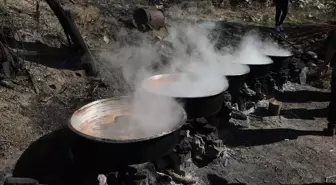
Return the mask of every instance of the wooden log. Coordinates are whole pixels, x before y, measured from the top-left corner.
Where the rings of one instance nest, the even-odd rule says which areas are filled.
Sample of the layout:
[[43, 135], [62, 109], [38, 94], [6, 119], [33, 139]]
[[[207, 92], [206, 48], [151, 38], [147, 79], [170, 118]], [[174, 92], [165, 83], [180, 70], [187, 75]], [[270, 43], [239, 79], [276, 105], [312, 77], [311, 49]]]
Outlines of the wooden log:
[[280, 115], [280, 114], [282, 103], [274, 98], [270, 98], [272, 99], [269, 99], [269, 109], [268, 107], [269, 115], [272, 116], [276, 116]]
[[60, 6], [59, 0], [45, 0], [56, 16], [61, 24], [63, 28], [69, 42], [71, 45], [71, 41], [79, 48], [82, 55], [81, 63], [87, 74], [91, 76], [96, 76], [98, 73], [98, 67], [94, 58], [90, 50], [84, 41], [73, 19], [69, 10], [64, 10], [61, 5]]

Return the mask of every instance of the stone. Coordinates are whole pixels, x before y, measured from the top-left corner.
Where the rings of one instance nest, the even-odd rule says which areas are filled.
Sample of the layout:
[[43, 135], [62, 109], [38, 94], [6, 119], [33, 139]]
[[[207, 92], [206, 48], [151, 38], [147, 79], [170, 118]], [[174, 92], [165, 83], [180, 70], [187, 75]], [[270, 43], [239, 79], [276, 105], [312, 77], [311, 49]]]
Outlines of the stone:
[[299, 76], [300, 84], [302, 85], [306, 84], [306, 82], [309, 70], [308, 67], [304, 67], [301, 71]]
[[214, 146], [220, 148], [224, 146], [223, 141], [220, 139], [218, 139], [214, 141]]
[[101, 174], [99, 174], [97, 180], [98, 178], [99, 185], [107, 185], [107, 177], [105, 175]]
[[221, 148], [219, 148], [214, 146], [211, 146], [207, 147], [207, 148], [205, 152], [205, 156], [209, 159], [212, 160], [218, 158], [220, 155], [222, 151]]
[[204, 125], [204, 126], [199, 128], [199, 133], [202, 134], [209, 134], [215, 131], [216, 129], [216, 127], [209, 124], [208, 124]]
[[172, 180], [172, 178], [170, 176], [160, 172], [157, 172], [158, 176], [157, 181], [159, 184], [161, 182], [163, 184], [169, 184]]
[[207, 119], [203, 118], [196, 118], [195, 124], [196, 123], [197, 124], [204, 125], [208, 124], [208, 123]]
[[314, 67], [314, 68], [318, 66], [316, 64], [312, 62], [308, 62], [308, 66], [310, 67]]
[[231, 112], [231, 117], [234, 119], [243, 120], [247, 120], [247, 117], [243, 112], [234, 110]]
[[191, 152], [186, 153], [188, 154], [179, 154], [180, 162], [182, 163], [190, 159], [191, 157]]
[[191, 167], [192, 161], [193, 160], [189, 159], [181, 163], [181, 167], [185, 169], [186, 168], [187, 168]]
[[194, 137], [192, 143], [191, 143], [194, 157], [195, 156], [201, 156], [205, 153], [204, 140], [203, 142], [202, 138]]
[[235, 110], [239, 110], [239, 108], [238, 103], [234, 103], [232, 106], [232, 109]]
[[315, 59], [319, 58], [318, 57], [316, 53], [311, 51], [309, 51], [306, 53]]
[[244, 88], [240, 90], [241, 92], [241, 94], [251, 97], [252, 97], [256, 96], [256, 92], [251, 89], [247, 87]]
[[185, 155], [189, 153], [192, 149], [191, 139], [187, 138], [186, 138], [182, 140], [178, 146], [177, 144], [176, 151], [179, 153], [177, 154], [181, 154]]
[[246, 109], [251, 109], [249, 108], [255, 107], [255, 102], [246, 102]]
[[109, 40], [108, 36], [104, 35], [103, 39], [106, 44], [110, 43], [110, 38]]
[[224, 94], [224, 101], [226, 102], [230, 102], [232, 99], [232, 95], [230, 93], [226, 92]]
[[214, 143], [218, 138], [218, 137], [217, 133], [210, 133], [212, 134], [208, 134], [204, 136], [203, 135], [203, 139], [206, 145], [213, 145]]
[[180, 137], [182, 138], [187, 137], [187, 132], [185, 130], [181, 130], [180, 133]]
[[193, 157], [193, 161], [194, 160], [197, 162], [201, 162], [203, 160], [201, 156], [200, 155], [196, 155]]

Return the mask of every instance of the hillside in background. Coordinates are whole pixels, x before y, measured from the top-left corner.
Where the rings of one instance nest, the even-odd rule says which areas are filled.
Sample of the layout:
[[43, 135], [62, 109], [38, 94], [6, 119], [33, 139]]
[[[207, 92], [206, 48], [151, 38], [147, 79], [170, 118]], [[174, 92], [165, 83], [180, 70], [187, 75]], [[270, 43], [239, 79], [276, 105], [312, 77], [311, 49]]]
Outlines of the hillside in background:
[[[225, 21], [245, 22], [246, 23], [274, 27], [274, 19], [275, 9], [270, 0], [196, 0], [192, 1], [186, 0], [159, 0], [161, 4], [165, 7], [164, 12], [168, 19], [168, 24], [170, 19], [178, 18], [187, 19], [207, 19]], [[130, 17], [134, 8], [140, 6], [148, 6], [148, 0], [61, 0], [63, 7], [71, 12], [84, 38], [90, 46], [99, 46], [104, 44], [103, 37], [106, 36], [114, 40], [120, 32], [121, 25], [119, 20]], [[14, 26], [16, 30], [22, 34], [29, 32], [27, 39], [31, 39], [46, 40], [47, 44], [56, 45], [60, 46], [59, 38], [63, 38], [63, 33], [62, 29], [53, 13], [44, 1], [40, 1], [37, 11], [37, 0], [1, 0], [2, 14], [3, 18], [1, 24]], [[335, 1], [329, 0], [293, 0], [285, 24], [300, 24], [329, 22], [335, 20]]]

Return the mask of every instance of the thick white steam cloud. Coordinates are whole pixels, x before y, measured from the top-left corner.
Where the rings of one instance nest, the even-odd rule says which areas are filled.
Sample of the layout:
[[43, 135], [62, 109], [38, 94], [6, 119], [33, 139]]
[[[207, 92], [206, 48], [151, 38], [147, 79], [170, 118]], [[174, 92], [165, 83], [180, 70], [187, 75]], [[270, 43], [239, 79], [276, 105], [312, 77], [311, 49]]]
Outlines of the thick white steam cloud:
[[253, 33], [246, 35], [244, 41], [243, 39], [242, 45], [254, 45], [256, 49], [260, 50], [261, 53], [268, 56], [281, 56], [286, 57], [291, 55], [291, 52], [283, 48], [275, 42], [272, 40], [267, 38], [263, 40], [256, 34], [251, 34]]
[[[155, 44], [151, 40], [146, 37], [135, 44], [120, 44], [110, 52], [101, 53], [101, 58], [109, 62], [103, 63], [104, 69], [120, 68], [127, 82], [134, 88], [131, 114], [136, 116], [140, 120], [136, 122], [138, 129], [145, 135], [142, 137], [149, 137], [173, 129], [181, 120], [181, 113], [176, 107], [175, 97], [203, 97], [220, 93], [228, 88], [228, 82], [224, 76], [242, 75], [249, 72], [248, 66], [241, 64], [249, 64], [256, 65], [273, 63], [270, 59], [264, 55], [262, 48], [267, 45], [260, 41], [258, 37], [251, 35], [247, 35], [242, 41], [239, 48], [235, 51], [227, 50], [223, 49], [219, 51], [215, 49], [215, 43], [211, 42], [208, 36], [213, 28], [215, 27], [215, 23], [194, 24], [182, 23], [183, 24], [173, 25], [169, 30], [169, 34], [166, 40], [170, 42], [173, 46], [173, 50], [169, 62], [166, 66], [154, 70], [152, 66], [162, 61], [162, 59]], [[148, 82], [148, 78], [158, 74], [170, 74], [179, 75], [173, 83], [165, 85], [162, 83], [155, 87]], [[277, 54], [287, 53], [270, 45], [269, 53], [279, 52]], [[164, 96], [154, 96], [147, 92], [163, 95]], [[178, 72], [184, 72], [182, 76]]]

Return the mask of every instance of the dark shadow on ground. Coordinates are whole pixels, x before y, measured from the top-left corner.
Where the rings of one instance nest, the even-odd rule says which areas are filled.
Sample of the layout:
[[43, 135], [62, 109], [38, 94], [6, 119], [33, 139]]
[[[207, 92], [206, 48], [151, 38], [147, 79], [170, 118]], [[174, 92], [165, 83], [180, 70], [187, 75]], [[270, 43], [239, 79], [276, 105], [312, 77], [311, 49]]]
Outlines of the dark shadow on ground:
[[49, 46], [45, 44], [38, 42], [19, 42], [14, 39], [6, 38], [7, 43], [11, 48], [18, 49], [18, 53], [20, 57], [22, 57], [26, 60], [35, 63], [40, 64], [52, 68], [60, 69], [79, 70], [81, 69], [80, 58], [78, 57], [82, 54], [78, 52], [78, 48], [72, 47], [63, 46], [59, 48]]
[[229, 123], [219, 132], [219, 136], [223, 141], [223, 143], [227, 145], [232, 147], [245, 146], [252, 146], [265, 145], [283, 141], [287, 139], [290, 140], [294, 140], [301, 136], [309, 135], [324, 136], [323, 131], [298, 130], [292, 129], [283, 128], [273, 129], [239, 129], [234, 125]]
[[218, 175], [212, 174], [208, 174], [207, 177], [209, 181], [209, 184], [212, 185], [245, 185], [245, 183], [228, 183], [228, 181], [223, 178], [219, 177]]
[[275, 94], [275, 98], [280, 101], [283, 102], [293, 102], [298, 103], [314, 101], [315, 102], [323, 102], [330, 101], [330, 93], [328, 92], [310, 91], [296, 91], [294, 92], [276, 92]]
[[[296, 119], [311, 120], [315, 120], [315, 118], [323, 118], [327, 117], [328, 113], [328, 107], [320, 109], [307, 109], [303, 108], [297, 109], [281, 110], [281, 111], [280, 115], [287, 119]], [[269, 116], [269, 112], [267, 108], [262, 107], [257, 107], [252, 115], [256, 115], [256, 116], [261, 118]]]
[[21, 156], [17, 162], [14, 169], [13, 174], [14, 177], [23, 177], [32, 178], [37, 180], [43, 184], [73, 184], [71, 176], [75, 176], [76, 172], [72, 166], [70, 147], [71, 140], [69, 138], [71, 134], [70, 130], [66, 129], [62, 129], [44, 136], [39, 139], [31, 144], [28, 148]]
[[[225, 179], [215, 174], [208, 174], [207, 177], [210, 185], [246, 185], [246, 183], [227, 183], [229, 182]], [[297, 185], [336, 185], [335, 183], [308, 183], [306, 184], [294, 184]], [[292, 185], [294, 185], [293, 183]]]
[[[100, 173], [96, 171], [93, 172], [91, 166], [92, 161], [85, 154], [87, 153], [82, 153], [78, 157], [73, 149], [78, 145], [78, 136], [67, 128], [63, 128], [50, 133], [40, 138], [29, 146], [27, 150], [26, 149], [17, 162], [13, 171], [13, 177], [30, 178], [37, 180], [40, 184], [57, 185], [83, 185], [98, 184], [97, 177]], [[113, 167], [112, 163], [107, 160], [106, 164]], [[85, 160], [80, 159], [83, 155]], [[84, 171], [89, 173], [81, 173]]]
[[328, 108], [325, 108], [321, 109], [298, 109], [282, 110], [281, 113], [282, 116], [288, 119], [298, 119], [311, 120], [315, 120], [315, 118], [320, 118], [327, 117], [328, 112]]
[[296, 184], [299, 185], [336, 185], [335, 183], [310, 183], [308, 184]]
[[[119, 157], [103, 157], [103, 159], [97, 162], [97, 158], [101, 159], [102, 157], [101, 153], [88, 149], [81, 150], [83, 138], [66, 128], [62, 128], [40, 138], [29, 146], [27, 150], [26, 149], [17, 162], [13, 171], [13, 176], [23, 178], [31, 178], [39, 181], [39, 184], [58, 185], [87, 185], [98, 184], [97, 178], [98, 174], [107, 174], [108, 182], [109, 184], [118, 185], [123, 185], [125, 181], [135, 181], [134, 177], [124, 176], [121, 173], [122, 180], [115, 179], [116, 172], [121, 172], [122, 168], [127, 169], [129, 168], [125, 165], [121, 166], [116, 164], [120, 159]], [[126, 171], [130, 173], [135, 173], [130, 171]]]

